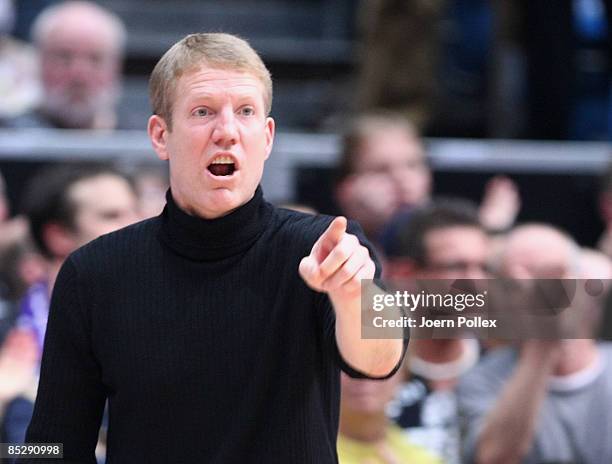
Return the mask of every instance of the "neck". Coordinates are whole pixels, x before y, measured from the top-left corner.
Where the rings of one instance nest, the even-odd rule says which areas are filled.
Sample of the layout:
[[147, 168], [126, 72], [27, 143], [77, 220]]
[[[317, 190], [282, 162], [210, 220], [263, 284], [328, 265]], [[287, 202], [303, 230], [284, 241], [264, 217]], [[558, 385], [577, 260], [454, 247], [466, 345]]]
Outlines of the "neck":
[[162, 214], [162, 225], [159, 238], [166, 246], [178, 254], [189, 259], [201, 261], [212, 261], [228, 258], [246, 252], [264, 231], [273, 213], [273, 207], [265, 201], [260, 187], [258, 187], [254, 195], [250, 200], [233, 211], [221, 217], [210, 219], [192, 215], [189, 211], [183, 210], [175, 200], [174, 193], [169, 190], [166, 195], [167, 204]]
[[389, 422], [383, 412], [372, 414], [342, 411], [339, 429], [340, 433], [346, 437], [360, 442], [375, 443], [384, 440]]
[[593, 339], [574, 339], [562, 341], [562, 354], [559, 359], [553, 370], [553, 374], [557, 376], [565, 376], [573, 374], [585, 369], [592, 365], [595, 361], [597, 356], [597, 348]]

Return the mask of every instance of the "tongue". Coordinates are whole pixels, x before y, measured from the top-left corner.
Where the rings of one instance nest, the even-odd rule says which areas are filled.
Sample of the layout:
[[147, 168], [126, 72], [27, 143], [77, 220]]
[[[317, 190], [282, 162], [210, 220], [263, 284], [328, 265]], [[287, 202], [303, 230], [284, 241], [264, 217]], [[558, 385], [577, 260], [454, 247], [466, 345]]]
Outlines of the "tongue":
[[234, 165], [232, 164], [213, 164], [208, 167], [208, 168], [211, 173], [216, 176], [226, 176], [231, 175], [234, 171]]

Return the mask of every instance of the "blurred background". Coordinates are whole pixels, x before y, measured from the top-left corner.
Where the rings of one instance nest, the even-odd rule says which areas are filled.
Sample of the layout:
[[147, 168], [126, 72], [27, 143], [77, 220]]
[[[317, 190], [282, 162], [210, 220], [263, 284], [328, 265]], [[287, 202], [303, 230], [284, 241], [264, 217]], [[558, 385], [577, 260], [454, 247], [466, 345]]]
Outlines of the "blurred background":
[[[510, 174], [528, 200], [524, 202], [520, 218], [551, 221], [571, 231], [585, 245], [594, 245], [604, 226], [597, 213], [595, 177], [605, 169], [611, 132], [610, 53], [606, 4], [603, 0], [517, 1], [454, 0], [376, 1], [324, 0], [135, 1], [97, 1], [124, 21], [127, 34], [122, 64], [121, 89], [117, 110], [123, 130], [92, 139], [75, 134], [23, 135], [0, 132], [0, 168], [5, 175], [11, 204], [15, 206], [26, 178], [34, 172], [33, 161], [58, 161], [73, 157], [121, 159], [124, 163], [153, 159], [144, 131], [150, 110], [147, 98], [147, 77], [161, 54], [180, 37], [192, 31], [226, 31], [246, 37], [261, 54], [273, 74], [275, 96], [272, 114], [277, 122], [279, 136], [263, 182], [269, 200], [308, 203], [323, 213], [339, 211], [331, 198], [331, 172], [339, 151], [337, 135], [346, 119], [360, 110], [384, 107], [405, 113], [417, 124], [427, 143], [437, 193], [459, 194], [478, 200], [486, 180], [494, 173]], [[31, 41], [30, 29], [35, 16], [45, 7], [56, 2], [49, 0], [2, 0], [4, 40]], [[30, 83], [30, 94], [13, 82], [11, 64], [3, 64], [0, 76], [4, 96], [19, 87], [19, 100], [3, 113], [9, 117], [36, 106], [35, 83]]]
[[[359, 166], [357, 154], [348, 152], [347, 132], [352, 121], [361, 114], [384, 110], [410, 122], [409, 142], [418, 140], [417, 168], [426, 167], [415, 182], [423, 182], [421, 197], [402, 206], [418, 206], [437, 196], [461, 197], [481, 205], [480, 219], [490, 233], [506, 232], [515, 223], [538, 221], [565, 230], [580, 245], [612, 253], [612, 150], [612, 2], [601, 0], [199, 0], [105, 0], [83, 4], [63, 17], [56, 11], [42, 20], [38, 14], [64, 2], [49, 0], [0, 0], [0, 172], [3, 177], [0, 206], [0, 343], [17, 323], [28, 291], [47, 274], [45, 260], [28, 232], [28, 200], [40, 174], [64, 165], [105, 162], [111, 164], [130, 180], [138, 201], [138, 219], [160, 213], [167, 187], [167, 166], [157, 160], [145, 132], [151, 110], [148, 101], [148, 77], [158, 59], [174, 43], [190, 32], [230, 32], [244, 37], [258, 51], [273, 75], [274, 86], [273, 115], [278, 133], [262, 182], [267, 199], [277, 204], [290, 204], [328, 214], [343, 213], [363, 221], [367, 233], [383, 250], [388, 243], [383, 236], [399, 207], [352, 202], [359, 195], [383, 198], [386, 180], [363, 178], [367, 170], [380, 174], [394, 167]], [[7, 366], [15, 379], [29, 376], [20, 366], [37, 365], [34, 343], [12, 337], [3, 350], [20, 361]], [[14, 388], [0, 393], [0, 418], [3, 398], [15, 398], [26, 382], [11, 386], [0, 373], [0, 384]], [[381, 218], [358, 217], [369, 209]], [[400, 177], [400, 170], [385, 175]]]

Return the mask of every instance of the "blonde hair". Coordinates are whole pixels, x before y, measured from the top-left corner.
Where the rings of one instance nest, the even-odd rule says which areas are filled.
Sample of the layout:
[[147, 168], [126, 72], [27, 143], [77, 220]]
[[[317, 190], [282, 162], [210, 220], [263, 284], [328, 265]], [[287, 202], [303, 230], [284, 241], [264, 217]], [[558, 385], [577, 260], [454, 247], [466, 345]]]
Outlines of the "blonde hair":
[[149, 95], [152, 107], [153, 113], [163, 118], [171, 131], [172, 102], [175, 96], [176, 84], [179, 78], [187, 72], [197, 69], [201, 66], [208, 66], [213, 68], [234, 70], [250, 73], [262, 83], [264, 88], [264, 102], [266, 114], [270, 113], [272, 102], [272, 81], [270, 73], [257, 53], [246, 41], [236, 36], [224, 33], [196, 33], [188, 35], [171, 47], [162, 57], [156, 65], [149, 80]]

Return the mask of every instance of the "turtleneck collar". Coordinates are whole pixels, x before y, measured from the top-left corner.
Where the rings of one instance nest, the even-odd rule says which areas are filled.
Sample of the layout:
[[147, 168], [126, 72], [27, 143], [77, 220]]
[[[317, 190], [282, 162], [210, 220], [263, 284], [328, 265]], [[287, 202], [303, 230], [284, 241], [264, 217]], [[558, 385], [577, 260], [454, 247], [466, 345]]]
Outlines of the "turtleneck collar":
[[167, 203], [161, 214], [162, 222], [159, 237], [164, 244], [178, 254], [189, 259], [199, 261], [213, 261], [229, 257], [245, 251], [254, 243], [264, 230], [270, 218], [272, 211], [272, 206], [263, 199], [262, 188], [258, 186], [252, 199], [227, 215], [214, 219], [206, 219], [188, 214], [179, 207], [173, 198], [169, 189], [166, 194]]

